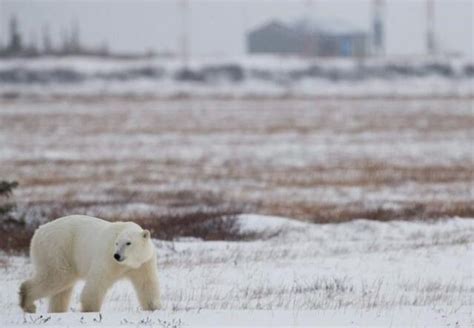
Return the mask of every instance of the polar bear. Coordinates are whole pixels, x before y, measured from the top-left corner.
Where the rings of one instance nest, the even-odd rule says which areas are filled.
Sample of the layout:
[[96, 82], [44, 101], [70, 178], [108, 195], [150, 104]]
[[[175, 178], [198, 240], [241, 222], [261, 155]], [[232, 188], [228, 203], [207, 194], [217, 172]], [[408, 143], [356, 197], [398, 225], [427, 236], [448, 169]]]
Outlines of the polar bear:
[[99, 312], [107, 291], [118, 279], [127, 278], [131, 280], [142, 308], [146, 310], [155, 310], [160, 308], [159, 285], [155, 249], [151, 240], [149, 231], [132, 222], [110, 222], [97, 218], [79, 215], [71, 215], [54, 220], [39, 227], [35, 232], [31, 241], [30, 254], [35, 270], [34, 276], [21, 284], [20, 291], [20, 305], [24, 311], [34, 313], [36, 309], [34, 301], [49, 296], [49, 312], [66, 312], [69, 307], [70, 297], [76, 282], [81, 279], [85, 279], [85, 285], [81, 295], [82, 312]]

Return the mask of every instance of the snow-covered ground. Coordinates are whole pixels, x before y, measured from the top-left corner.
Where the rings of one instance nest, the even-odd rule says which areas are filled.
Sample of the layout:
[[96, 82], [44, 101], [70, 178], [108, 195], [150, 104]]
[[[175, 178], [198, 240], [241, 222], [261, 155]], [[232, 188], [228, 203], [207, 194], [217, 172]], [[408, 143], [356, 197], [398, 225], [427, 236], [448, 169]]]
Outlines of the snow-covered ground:
[[174, 327], [193, 325], [229, 326], [234, 325], [295, 325], [384, 326], [467, 327], [473, 324], [473, 307], [474, 219], [453, 218], [444, 220], [417, 222], [393, 221], [388, 223], [360, 220], [338, 224], [312, 224], [280, 218], [252, 215], [242, 215], [237, 218], [240, 228], [246, 231], [266, 232], [262, 240], [243, 242], [207, 242], [196, 239], [182, 239], [171, 242], [156, 240], [162, 290], [163, 310], [153, 313], [140, 312], [131, 285], [125, 281], [117, 284], [110, 290], [101, 314], [79, 314], [78, 294], [81, 289], [78, 285], [71, 308], [72, 313], [51, 315], [46, 313], [46, 301], [41, 302], [38, 315], [23, 315], [17, 304], [17, 291], [20, 282], [30, 274], [31, 268], [27, 257], [0, 255], [0, 326], [66, 325], [71, 327], [88, 325], [103, 326], [108, 325]]

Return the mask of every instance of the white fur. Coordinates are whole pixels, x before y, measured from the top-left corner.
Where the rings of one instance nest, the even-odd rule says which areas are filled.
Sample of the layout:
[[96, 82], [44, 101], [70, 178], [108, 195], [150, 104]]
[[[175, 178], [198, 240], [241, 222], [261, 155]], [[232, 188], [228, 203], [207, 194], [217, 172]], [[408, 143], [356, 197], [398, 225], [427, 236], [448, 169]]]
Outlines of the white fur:
[[[49, 312], [64, 312], [68, 310], [72, 290], [76, 282], [80, 279], [85, 279], [86, 283], [81, 295], [82, 312], [98, 312], [108, 289], [119, 279], [124, 278], [130, 279], [136, 291], [140, 304], [144, 310], [155, 310], [160, 308], [159, 285], [158, 281], [155, 249], [151, 240], [149, 231], [132, 222], [110, 222], [100, 219], [86, 216], [74, 215], [60, 218], [39, 227], [32, 238], [30, 248], [30, 256], [36, 272], [32, 278], [23, 282], [20, 288], [20, 306], [27, 312], [36, 312], [34, 301], [44, 297], [50, 297]], [[117, 252], [120, 256], [121, 262], [117, 261], [114, 256]]]

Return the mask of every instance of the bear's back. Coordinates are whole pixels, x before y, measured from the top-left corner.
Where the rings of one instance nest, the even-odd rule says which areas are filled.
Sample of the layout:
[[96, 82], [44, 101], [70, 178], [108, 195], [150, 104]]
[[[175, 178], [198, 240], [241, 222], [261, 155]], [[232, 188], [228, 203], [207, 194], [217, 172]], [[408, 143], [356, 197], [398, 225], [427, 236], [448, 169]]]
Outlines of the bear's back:
[[41, 226], [36, 230], [31, 242], [30, 253], [33, 260], [39, 261], [45, 257], [53, 256], [54, 257], [64, 256], [68, 257], [67, 261], [76, 262], [74, 260], [85, 261], [85, 257], [87, 257], [94, 253], [100, 243], [102, 232], [107, 230], [113, 223], [97, 218], [80, 215], [71, 215], [56, 219]]

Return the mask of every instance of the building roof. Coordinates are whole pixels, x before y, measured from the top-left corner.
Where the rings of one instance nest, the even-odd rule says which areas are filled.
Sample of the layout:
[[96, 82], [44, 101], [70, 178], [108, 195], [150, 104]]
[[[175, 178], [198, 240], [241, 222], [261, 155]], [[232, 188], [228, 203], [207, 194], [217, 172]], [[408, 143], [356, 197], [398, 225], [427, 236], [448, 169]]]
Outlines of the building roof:
[[292, 23], [286, 23], [276, 20], [270, 21], [253, 30], [253, 31], [272, 30], [279, 30], [301, 34], [312, 33], [334, 35], [363, 34], [367, 33], [366, 32], [345, 21], [334, 19], [318, 19], [316, 20], [300, 19]]
[[304, 19], [300, 19], [296, 21], [293, 25], [297, 30], [304, 32], [318, 32], [324, 34], [340, 35], [366, 33], [366, 32], [358, 28], [352, 24], [342, 20], [336, 19], [319, 18], [314, 20]]

